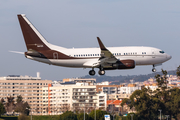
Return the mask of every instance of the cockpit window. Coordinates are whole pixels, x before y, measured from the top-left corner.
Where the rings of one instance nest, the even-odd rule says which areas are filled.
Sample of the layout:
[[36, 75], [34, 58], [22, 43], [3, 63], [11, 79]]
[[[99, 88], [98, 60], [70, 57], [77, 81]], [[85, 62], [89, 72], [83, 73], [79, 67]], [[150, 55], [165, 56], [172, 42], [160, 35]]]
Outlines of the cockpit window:
[[166, 52], [163, 51], [158, 51], [163, 54], [164, 53]]

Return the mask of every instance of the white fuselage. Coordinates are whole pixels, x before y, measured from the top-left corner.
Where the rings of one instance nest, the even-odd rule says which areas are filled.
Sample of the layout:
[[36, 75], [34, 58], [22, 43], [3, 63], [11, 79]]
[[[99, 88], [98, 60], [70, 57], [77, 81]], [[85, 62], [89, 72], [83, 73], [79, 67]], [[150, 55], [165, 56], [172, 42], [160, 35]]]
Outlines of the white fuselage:
[[[120, 60], [128, 60], [126, 59], [134, 60], [136, 64], [137, 65], [153, 65], [160, 64], [172, 58], [171, 57], [171, 56], [165, 53], [161, 50], [156, 48], [150, 47], [107, 47], [108, 50], [111, 51], [116, 58]], [[91, 68], [92, 66], [87, 63], [94, 63], [98, 61], [100, 57], [100, 52], [101, 52], [100, 48], [81, 48], [63, 49], [59, 49], [59, 51], [56, 47], [56, 50], [69, 56], [76, 58], [82, 58], [80, 59], [58, 59], [58, 56], [55, 56], [56, 59], [48, 59], [26, 56], [27, 58], [41, 62], [54, 65], [68, 67], [74, 67]]]
[[135, 68], [136, 65], [153, 65], [153, 67], [152, 71], [155, 72], [155, 66], [159, 65], [168, 60], [171, 59], [171, 56], [165, 53], [161, 50], [156, 48], [150, 47], [110, 47], [106, 48], [102, 42], [99, 37], [97, 37], [98, 45], [99, 43], [99, 48], [75, 48], [69, 49], [62, 47], [50, 44], [45, 39], [31, 23], [26, 17], [24, 14], [20, 14], [19, 13], [18, 18], [27, 48], [27, 52], [25, 52], [25, 56], [30, 59], [49, 64], [66, 67], [85, 68], [91, 68], [93, 69], [89, 71], [89, 75], [95, 75], [94, 67], [95, 68], [99, 68], [99, 72], [98, 70], [99, 75], [103, 75], [105, 74], [105, 70], [122, 69], [131, 69]]

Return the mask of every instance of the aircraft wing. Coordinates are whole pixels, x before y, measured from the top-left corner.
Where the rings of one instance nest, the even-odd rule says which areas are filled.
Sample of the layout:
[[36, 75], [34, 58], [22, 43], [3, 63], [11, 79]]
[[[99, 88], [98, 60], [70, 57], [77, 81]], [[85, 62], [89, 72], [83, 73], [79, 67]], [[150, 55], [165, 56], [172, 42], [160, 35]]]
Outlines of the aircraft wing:
[[101, 51], [101, 58], [100, 56], [99, 60], [101, 64], [111, 63], [115, 63], [119, 60], [104, 46], [104, 45], [100, 39], [98, 36], [97, 38]]
[[105, 67], [109, 67], [107, 66], [111, 67], [113, 67], [108, 65], [110, 64], [117, 63], [117, 61], [120, 61], [105, 47], [99, 37], [97, 37], [98, 42], [101, 50], [101, 57], [100, 58], [96, 60], [92, 60], [85, 62], [87, 63], [82, 64], [87, 67], [101, 67], [99, 66]]

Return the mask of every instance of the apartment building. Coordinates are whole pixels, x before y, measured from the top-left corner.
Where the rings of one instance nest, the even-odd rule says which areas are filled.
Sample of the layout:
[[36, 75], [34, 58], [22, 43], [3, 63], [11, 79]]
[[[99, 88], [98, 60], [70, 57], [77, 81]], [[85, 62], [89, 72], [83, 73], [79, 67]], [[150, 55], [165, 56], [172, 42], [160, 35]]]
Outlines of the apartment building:
[[56, 86], [49, 85], [48, 87], [43, 87], [43, 92], [42, 90], [43, 96], [43, 108], [42, 115], [56, 115], [64, 113], [66, 111], [71, 109], [72, 107], [72, 86], [66, 85], [68, 86], [64, 85], [59, 85], [61, 84], [57, 85], [56, 83]]
[[96, 85], [96, 87], [97, 93], [101, 93], [101, 92], [109, 94], [118, 94], [119, 93], [119, 89], [117, 89], [121, 87], [125, 85]]
[[62, 83], [55, 82], [47, 87], [43, 87], [42, 89], [43, 99], [43, 109], [42, 114], [45, 115], [58, 115], [63, 113], [68, 110], [74, 111], [83, 111], [88, 112], [87, 113], [96, 108], [97, 109], [100, 107], [98, 106], [105, 107], [105, 100], [103, 106], [102, 103], [104, 101], [100, 101], [101, 103], [97, 104], [99, 103], [96, 102], [100, 100], [97, 98], [96, 91], [95, 81], [94, 80], [86, 79], [82, 79], [78, 80], [77, 78], [74, 80], [67, 80], [67, 79]]
[[137, 84], [128, 84], [128, 86], [124, 86], [119, 88], [118, 91], [119, 89], [119, 94], [131, 94], [136, 90], [141, 90], [141, 87], [137, 86], [135, 85]]
[[129, 98], [132, 93], [136, 90], [142, 88], [135, 85], [136, 84], [122, 85], [109, 85], [109, 82], [99, 83], [97, 86], [96, 79], [89, 78], [87, 79], [77, 78], [63, 79], [63, 82], [56, 81], [52, 82], [51, 80], [41, 80], [39, 73], [37, 73], [37, 77], [15, 75], [11, 75], [6, 77], [0, 77], [0, 98], [2, 98], [6, 101], [7, 96], [12, 96], [16, 99], [17, 96], [20, 95], [23, 97], [23, 100], [28, 102], [31, 108], [31, 113], [34, 115], [58, 115], [63, 113], [68, 110], [74, 111], [84, 111], [84, 109], [87, 114], [88, 113], [92, 110], [96, 109], [107, 110], [107, 101], [110, 100], [121, 100], [125, 98]]
[[95, 85], [91, 86], [86, 86], [87, 85], [83, 86], [75, 86], [71, 89], [73, 89], [73, 95], [72, 97], [73, 101], [72, 103], [73, 107], [73, 111], [81, 111], [86, 110], [84, 111], [88, 113], [92, 110], [98, 105], [96, 105], [97, 103], [96, 88], [96, 86]]
[[96, 87], [97, 93], [101, 93], [102, 92], [107, 94], [107, 100], [121, 100], [125, 98], [129, 98], [132, 93], [136, 90], [141, 90], [141, 87], [137, 86], [135, 85], [137, 84], [128, 84], [127, 86], [123, 85], [96, 85]]
[[100, 92], [102, 93], [97, 93], [97, 101], [96, 108], [94, 109], [98, 109], [106, 111], [107, 109], [107, 94], [105, 93]]
[[81, 83], [88, 83], [90, 85], [94, 85], [96, 83], [96, 79], [92, 78], [85, 78], [87, 79], [83, 78], [67, 78], [62, 80], [64, 81], [62, 82], [68, 82]]
[[156, 83], [151, 84], [145, 85], [145, 88], [149, 88], [153, 91], [157, 89], [158, 87]]
[[23, 101], [27, 101], [31, 108], [31, 112], [34, 114], [41, 114], [42, 112], [42, 106], [43, 102], [42, 93], [42, 88], [44, 87], [48, 87], [48, 84], [50, 84], [53, 82], [50, 80], [41, 80], [41, 79], [38, 72], [37, 75], [37, 77], [26, 76], [14, 75], [10, 75], [6, 77], [0, 77], [0, 99], [2, 99], [2, 98], [6, 101], [7, 101], [7, 97], [11, 97], [10, 96], [14, 97], [14, 101], [16, 101], [18, 95], [20, 95], [23, 97]]

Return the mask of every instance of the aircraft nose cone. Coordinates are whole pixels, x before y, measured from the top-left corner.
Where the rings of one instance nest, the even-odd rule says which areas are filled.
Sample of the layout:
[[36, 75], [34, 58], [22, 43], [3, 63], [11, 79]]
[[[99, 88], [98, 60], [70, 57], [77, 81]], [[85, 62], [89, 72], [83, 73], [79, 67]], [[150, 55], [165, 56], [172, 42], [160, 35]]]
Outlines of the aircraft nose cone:
[[166, 57], [169, 61], [170, 59], [173, 57], [167, 54]]

